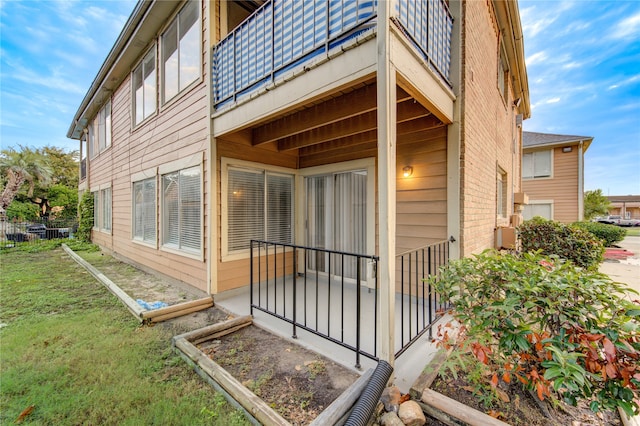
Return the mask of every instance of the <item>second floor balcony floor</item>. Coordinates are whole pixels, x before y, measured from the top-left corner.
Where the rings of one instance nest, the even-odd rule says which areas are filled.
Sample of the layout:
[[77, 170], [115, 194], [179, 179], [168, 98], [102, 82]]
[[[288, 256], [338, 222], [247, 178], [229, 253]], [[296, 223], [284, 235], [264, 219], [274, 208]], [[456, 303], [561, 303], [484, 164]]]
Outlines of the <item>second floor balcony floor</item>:
[[[302, 67], [343, 46], [351, 45], [356, 38], [376, 37], [379, 0], [268, 0], [226, 35], [214, 48], [212, 58], [212, 86], [214, 108], [219, 109], [271, 84], [290, 71]], [[445, 0], [396, 0], [392, 13], [392, 25], [408, 40], [411, 47], [422, 60], [445, 84], [450, 86], [451, 43], [453, 20]]]

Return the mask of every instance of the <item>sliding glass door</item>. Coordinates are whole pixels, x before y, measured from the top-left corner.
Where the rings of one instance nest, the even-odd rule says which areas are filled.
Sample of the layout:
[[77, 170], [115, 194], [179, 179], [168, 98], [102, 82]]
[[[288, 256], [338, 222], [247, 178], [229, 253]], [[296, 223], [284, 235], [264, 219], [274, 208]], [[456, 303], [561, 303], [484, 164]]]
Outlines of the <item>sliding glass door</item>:
[[[356, 254], [366, 254], [367, 246], [366, 236], [367, 232], [367, 173], [365, 169], [352, 171], [305, 177], [306, 199], [306, 245], [308, 246]], [[350, 256], [346, 257], [315, 254], [307, 259], [307, 267], [318, 272], [329, 273], [347, 278], [356, 279], [357, 275], [356, 259]], [[361, 268], [361, 279], [366, 280], [366, 271], [362, 263]]]

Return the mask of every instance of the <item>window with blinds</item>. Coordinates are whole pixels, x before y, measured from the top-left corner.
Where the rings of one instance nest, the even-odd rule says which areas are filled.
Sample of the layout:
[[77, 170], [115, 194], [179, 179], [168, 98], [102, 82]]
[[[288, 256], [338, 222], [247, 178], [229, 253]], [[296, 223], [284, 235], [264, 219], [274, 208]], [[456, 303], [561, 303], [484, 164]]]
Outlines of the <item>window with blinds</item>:
[[134, 183], [133, 188], [133, 196], [134, 200], [133, 211], [133, 233], [134, 239], [149, 243], [156, 243], [156, 178], [155, 177]]
[[137, 125], [156, 111], [156, 51], [154, 46], [147, 54], [142, 61], [134, 71], [132, 76], [133, 82], [133, 96], [134, 124]]
[[202, 244], [202, 190], [200, 166], [190, 168], [162, 175], [162, 206], [163, 210], [162, 221], [162, 244], [167, 247], [192, 252], [200, 252]]
[[273, 173], [263, 170], [254, 170], [234, 168], [229, 168], [228, 173], [227, 211], [228, 253], [248, 249], [252, 239], [264, 240], [282, 243], [293, 243], [293, 203], [294, 179], [292, 175], [288, 175]]
[[102, 211], [101, 224], [100, 228], [105, 231], [111, 231], [112, 215], [111, 192], [111, 188], [107, 188], [100, 191], [101, 195], [101, 205]]
[[99, 191], [95, 191], [93, 192], [94, 200], [94, 219], [93, 228], [98, 229], [100, 226], [100, 208], [99, 210], [100, 202], [100, 195]]
[[522, 162], [522, 178], [524, 179], [547, 178], [552, 176], [552, 150], [545, 150], [543, 151], [538, 151], [524, 154]]

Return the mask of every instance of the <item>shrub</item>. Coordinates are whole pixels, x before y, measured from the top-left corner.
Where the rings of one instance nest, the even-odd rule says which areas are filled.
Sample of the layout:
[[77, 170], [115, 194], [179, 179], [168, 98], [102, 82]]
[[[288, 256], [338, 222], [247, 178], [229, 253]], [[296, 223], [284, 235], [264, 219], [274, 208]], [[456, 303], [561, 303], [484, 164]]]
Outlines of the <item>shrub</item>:
[[[474, 257], [452, 262], [431, 283], [444, 298], [452, 303], [452, 315], [460, 322], [462, 330], [457, 342], [449, 338], [454, 333], [439, 333], [443, 338], [440, 343], [448, 348], [457, 346], [448, 366], [456, 366], [456, 360], [464, 361], [460, 354], [470, 353], [490, 371], [489, 376], [479, 375], [477, 380], [484, 380], [489, 388], [498, 392], [498, 383], [507, 386], [519, 383], [542, 401], [563, 399], [574, 406], [580, 400], [586, 400], [593, 411], [621, 407], [627, 414], [638, 413], [640, 378], [640, 306], [624, 299], [625, 286], [611, 281], [606, 275], [580, 268], [557, 257], [544, 257], [537, 253], [507, 254], [488, 251]], [[469, 365], [457, 365], [468, 371], [474, 371]]]
[[82, 196], [79, 207], [79, 213], [80, 219], [76, 235], [79, 240], [85, 242], [91, 242], [91, 233], [94, 223], [94, 199], [93, 194], [87, 191]]
[[627, 230], [618, 226], [594, 222], [576, 222], [571, 225], [589, 232], [602, 240], [605, 247], [609, 247], [618, 242], [622, 241], [625, 237], [627, 233]]
[[564, 259], [572, 261], [576, 265], [588, 269], [596, 270], [603, 259], [604, 247], [599, 238], [587, 231], [553, 221], [546, 220], [539, 217], [535, 217], [529, 221], [525, 221], [518, 229], [523, 252], [540, 252], [545, 255], [556, 255]]

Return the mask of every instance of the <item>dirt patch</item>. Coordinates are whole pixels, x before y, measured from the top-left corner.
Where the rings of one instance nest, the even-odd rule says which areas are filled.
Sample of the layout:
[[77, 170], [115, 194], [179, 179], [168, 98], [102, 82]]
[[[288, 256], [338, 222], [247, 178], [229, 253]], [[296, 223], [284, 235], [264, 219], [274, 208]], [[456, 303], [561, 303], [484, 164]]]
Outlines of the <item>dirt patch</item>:
[[542, 426], [564, 426], [574, 424], [596, 426], [613, 426], [622, 424], [620, 418], [616, 412], [593, 413], [585, 404], [579, 404], [576, 408], [561, 402], [555, 407], [548, 406], [550, 417], [546, 416], [534, 399], [534, 397], [517, 385], [512, 385], [502, 390], [508, 395], [510, 402], [496, 401], [486, 407], [481, 400], [472, 393], [472, 387], [466, 380], [462, 371], [457, 379], [451, 378], [444, 380], [439, 376], [431, 386], [432, 389], [464, 404], [485, 413], [493, 412], [501, 420], [511, 425]]
[[198, 293], [197, 290], [188, 288], [186, 285], [170, 282], [166, 279], [143, 271], [131, 265], [121, 261], [109, 255], [104, 254], [100, 252], [77, 252], [82, 258], [96, 268], [127, 294], [134, 299], [141, 299], [147, 302], [161, 301], [170, 305], [198, 299], [204, 297], [204, 293]]
[[200, 350], [221, 366], [291, 423], [295, 425], [309, 424], [334, 400], [359, 377], [356, 373], [317, 354], [253, 325], [217, 340], [206, 342], [198, 346]]

